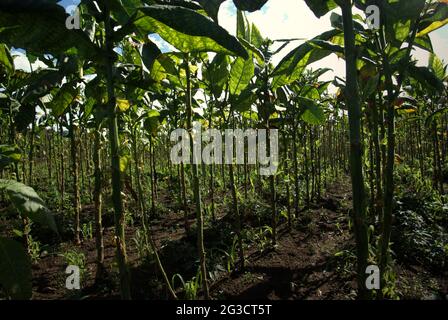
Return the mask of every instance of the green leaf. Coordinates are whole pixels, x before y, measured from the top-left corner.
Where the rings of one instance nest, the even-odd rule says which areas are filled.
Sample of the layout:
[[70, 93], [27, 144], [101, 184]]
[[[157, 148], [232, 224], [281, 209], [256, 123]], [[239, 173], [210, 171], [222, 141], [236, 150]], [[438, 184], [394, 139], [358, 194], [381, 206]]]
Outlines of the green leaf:
[[443, 81], [443, 80], [446, 76], [446, 68], [443, 63], [438, 56], [433, 53], [431, 53], [429, 59], [429, 63], [428, 65], [431, 70], [439, 79]]
[[9, 296], [13, 299], [26, 300], [31, 298], [32, 294], [32, 283], [31, 264], [30, 259], [24, 247], [18, 242], [0, 237], [0, 283], [4, 288], [8, 296]]
[[381, 75], [377, 74], [372, 77], [369, 77], [364, 83], [364, 80], [361, 84], [362, 88], [362, 95], [364, 99], [365, 100], [377, 91], [378, 86], [380, 78], [380, 76]]
[[253, 25], [252, 23], [251, 30], [252, 28], [251, 37], [251, 41], [250, 41], [256, 48], [260, 48], [262, 45], [264, 41], [264, 39], [259, 30], [254, 23]]
[[117, 22], [122, 25], [126, 23], [131, 16], [135, 13], [136, 9], [142, 5], [142, 0], [107, 0], [112, 17], [116, 18]]
[[151, 41], [149, 41], [143, 45], [141, 57], [142, 57], [142, 61], [145, 66], [148, 70], [151, 70], [155, 60], [159, 57], [162, 53], [156, 44]]
[[224, 87], [228, 80], [230, 74], [229, 69], [229, 58], [224, 54], [217, 54], [212, 61], [208, 68], [205, 69], [203, 73], [208, 82], [211, 92], [216, 98], [220, 97]]
[[317, 40], [330, 41], [341, 33], [341, 31], [335, 29], [326, 32], [314, 38], [309, 42], [305, 42], [293, 50], [284, 57], [273, 71], [273, 75], [274, 77], [272, 85], [274, 90], [281, 86], [289, 84], [299, 78], [305, 68], [310, 64], [324, 58], [332, 53], [332, 51], [317, 47], [312, 42]]
[[101, 57], [99, 49], [93, 44], [85, 33], [81, 30], [66, 28], [66, 21], [68, 16], [63, 7], [47, 1], [8, 1], [0, 3], [0, 36], [3, 42], [9, 46], [13, 46], [16, 48], [23, 48], [33, 52], [59, 54], [71, 49], [87, 57]]
[[337, 7], [336, 1], [332, 0], [305, 0], [306, 3], [311, 10], [312, 10], [316, 17], [320, 18], [329, 12]]
[[428, 34], [418, 37], [416, 37], [414, 41], [415, 45], [420, 48], [429, 52], [433, 52], [433, 48], [431, 40]]
[[417, 33], [417, 37], [421, 37], [430, 33], [448, 24], [448, 2], [440, 2], [430, 13], [428, 17], [425, 17], [421, 22], [419, 26], [419, 32]]
[[130, 100], [122, 99], [116, 99], [116, 105], [118, 110], [123, 113], [124, 112], [125, 112], [129, 109], [131, 105], [129, 101]]
[[66, 83], [59, 89], [51, 102], [47, 104], [47, 107], [51, 109], [55, 117], [58, 117], [64, 114], [68, 107], [70, 107], [76, 98], [78, 94], [78, 90], [73, 83]]
[[381, 11], [381, 16], [383, 21], [388, 27], [392, 27], [397, 21], [405, 22], [409, 20], [415, 21], [418, 17], [419, 18], [425, 6], [426, 0], [389, 0], [385, 1], [377, 1]]
[[36, 110], [35, 106], [30, 104], [25, 103], [20, 105], [18, 113], [15, 115], [14, 119], [14, 123], [16, 127], [17, 131], [22, 132], [26, 131], [26, 130], [31, 123], [35, 120]]
[[[336, 29], [343, 30], [343, 17], [339, 14], [335, 12], [332, 12], [330, 16], [330, 19], [332, 27]], [[354, 30], [358, 32], [362, 32], [365, 30], [364, 29], [363, 25], [358, 22], [354, 20], [353, 22], [354, 24]]]
[[0, 170], [4, 169], [7, 166], [12, 163], [16, 163], [20, 161], [22, 156], [21, 157], [21, 152], [18, 146], [2, 145], [0, 145]]
[[209, 16], [216, 22], [218, 22], [218, 14], [221, 4], [226, 0], [198, 0], [198, 2], [204, 9]]
[[260, 9], [265, 5], [268, 0], [233, 0], [235, 5], [239, 10], [252, 12], [256, 11]]
[[130, 156], [128, 155], [121, 155], [119, 161], [119, 169], [121, 173], [125, 173], [126, 171], [130, 160]]
[[7, 73], [7, 74], [11, 75], [13, 74], [15, 69], [14, 64], [14, 62], [12, 57], [7, 46], [3, 44], [0, 44], [0, 65], [4, 67]]
[[166, 41], [183, 53], [202, 52], [220, 52], [247, 58], [248, 54], [244, 48], [235, 37], [231, 36], [227, 31], [210, 19], [192, 10], [181, 7], [164, 5], [155, 5], [141, 8], [131, 20], [138, 29], [143, 33], [157, 33]]
[[245, 15], [241, 10], [237, 10], [237, 26], [236, 30], [237, 34], [237, 38], [247, 40], [245, 41], [250, 41], [250, 26]]
[[[382, 2], [381, 13], [382, 20], [386, 26], [386, 33], [388, 41], [394, 42], [394, 45], [400, 47], [400, 43], [404, 40], [405, 36], [408, 32], [408, 25], [414, 24], [421, 15], [425, 6], [425, 0], [391, 0]], [[396, 41], [400, 42], [396, 43]]]
[[254, 74], [255, 69], [252, 57], [248, 59], [238, 58], [233, 62], [230, 73], [229, 90], [232, 95], [238, 95], [250, 82]]
[[156, 133], [160, 125], [160, 114], [158, 111], [154, 110], [150, 110], [145, 114], [144, 125], [145, 129], [152, 135]]
[[399, 41], [400, 42], [402, 42], [407, 39], [411, 31], [411, 20], [409, 20], [405, 22], [399, 22], [401, 21], [396, 22], [393, 27], [395, 34], [395, 39]]
[[314, 100], [319, 100], [320, 98], [320, 94], [318, 90], [314, 86], [310, 85], [306, 85], [302, 88], [301, 92], [301, 96], [307, 98]]
[[264, 54], [252, 44], [247, 41], [244, 39], [239, 39], [243, 45], [249, 52], [253, 53], [255, 57], [260, 65], [263, 65], [265, 60]]
[[322, 49], [330, 51], [334, 53], [345, 54], [344, 47], [334, 44], [328, 41], [325, 41], [318, 39], [314, 40], [311, 40], [310, 43], [314, 44]]
[[36, 96], [32, 93], [39, 92], [44, 94], [48, 94], [48, 90], [55, 86], [60, 84], [64, 76], [64, 74], [58, 69], [53, 69], [49, 68], [47, 69], [39, 70], [32, 73], [23, 73], [20, 71], [16, 71], [13, 76], [10, 80], [8, 87], [9, 91], [13, 92], [27, 86], [27, 93], [24, 95], [26, 96], [30, 95], [31, 97]]
[[52, 230], [57, 233], [57, 228], [53, 216], [48, 211], [42, 199], [37, 194], [34, 189], [19, 182], [12, 180], [8, 180], [0, 179], [0, 190], [4, 189], [15, 208], [23, 215], [29, 217], [33, 221], [42, 225], [47, 226]]
[[438, 110], [434, 112], [430, 115], [429, 115], [425, 121], [425, 126], [429, 127], [430, 124], [434, 122], [433, 121], [438, 119], [440, 117], [447, 113], [448, 113], [448, 107], [444, 107], [444, 108]]
[[442, 80], [439, 79], [428, 67], [424, 67], [410, 66], [408, 70], [409, 74], [409, 76], [413, 78], [429, 89], [431, 89], [442, 93], [445, 87]]
[[248, 85], [234, 101], [231, 101], [233, 110], [237, 111], [241, 113], [245, 112], [250, 110], [252, 105], [256, 102], [257, 98], [256, 91], [256, 89], [249, 86]]
[[302, 115], [302, 120], [303, 120], [309, 124], [314, 125], [318, 125], [324, 122], [325, 120], [325, 115], [321, 107], [313, 100], [306, 98], [302, 97], [298, 97], [298, 104], [305, 110]]

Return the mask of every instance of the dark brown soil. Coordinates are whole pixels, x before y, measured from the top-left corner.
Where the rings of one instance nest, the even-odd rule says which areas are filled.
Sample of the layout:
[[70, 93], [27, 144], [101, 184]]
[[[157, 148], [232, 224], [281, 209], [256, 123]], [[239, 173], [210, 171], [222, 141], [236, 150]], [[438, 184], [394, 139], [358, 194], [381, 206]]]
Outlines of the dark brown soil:
[[[231, 273], [221, 272], [211, 284], [211, 296], [216, 299], [285, 299], [354, 299], [356, 287], [353, 259], [340, 257], [342, 253], [353, 251], [354, 241], [349, 230], [348, 221], [351, 193], [348, 184], [344, 182], [330, 187], [321, 201], [302, 211], [290, 230], [284, 222], [279, 226], [277, 246], [262, 250], [254, 243], [247, 251], [247, 262], [245, 270]], [[86, 240], [77, 248], [71, 241], [49, 248], [33, 266], [33, 299], [119, 299], [118, 280], [118, 272], [115, 259], [114, 229], [108, 226], [105, 230], [105, 267], [108, 275], [100, 281], [95, 282], [96, 270], [96, 260], [95, 239]], [[188, 279], [195, 275], [195, 239], [191, 235], [187, 235], [183, 227], [183, 215], [173, 204], [166, 209], [161, 218], [153, 220], [151, 230], [169, 277], [176, 273], [180, 273]], [[127, 251], [133, 284], [133, 296], [138, 299], [169, 299], [168, 295], [162, 284], [161, 278], [154, 263], [142, 263], [134, 239], [138, 224], [128, 226], [126, 230]], [[398, 262], [396, 268], [399, 279], [397, 283], [397, 290], [403, 298], [434, 298], [434, 292], [439, 292], [439, 297], [448, 294], [447, 275], [435, 276], [421, 267], [403, 266]], [[67, 264], [61, 253], [73, 249], [83, 252], [87, 260], [85, 276], [82, 283], [83, 289], [79, 292], [65, 289], [66, 270]], [[92, 206], [83, 207], [83, 217], [93, 216]], [[221, 221], [226, 220], [221, 211], [218, 216]], [[170, 199], [161, 199], [162, 203], [170, 203]], [[192, 215], [189, 223], [195, 223]], [[190, 256], [187, 250], [192, 250]]]

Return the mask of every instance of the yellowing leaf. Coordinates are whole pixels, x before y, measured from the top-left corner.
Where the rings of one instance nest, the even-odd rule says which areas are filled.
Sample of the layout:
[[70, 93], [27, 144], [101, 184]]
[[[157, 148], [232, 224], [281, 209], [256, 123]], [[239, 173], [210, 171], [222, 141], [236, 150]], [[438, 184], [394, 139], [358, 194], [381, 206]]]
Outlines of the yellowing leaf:
[[441, 21], [436, 21], [432, 23], [427, 27], [421, 31], [417, 34], [417, 37], [421, 37], [438, 29], [448, 24], [448, 18]]
[[116, 105], [118, 109], [122, 112], [123, 112], [127, 111], [130, 107], [130, 102], [127, 100], [121, 99], [117, 99], [116, 101]]
[[129, 156], [121, 156], [120, 159], [120, 172], [124, 173], [126, 170], [128, 166], [129, 160]]

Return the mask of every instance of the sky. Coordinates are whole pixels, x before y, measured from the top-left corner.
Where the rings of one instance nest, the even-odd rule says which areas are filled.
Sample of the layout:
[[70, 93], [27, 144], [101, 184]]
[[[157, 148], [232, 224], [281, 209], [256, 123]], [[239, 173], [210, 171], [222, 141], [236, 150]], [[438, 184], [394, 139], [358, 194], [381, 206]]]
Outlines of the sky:
[[[303, 0], [270, 0], [261, 10], [256, 12], [247, 14], [249, 21], [255, 23], [263, 35], [271, 39], [299, 38], [310, 39], [323, 32], [331, 29], [330, 18], [330, 13], [318, 20]], [[311, 67], [316, 68], [324, 67], [333, 69], [333, 72], [326, 73], [321, 80], [332, 80], [334, 76], [344, 77], [345, 71], [344, 61], [335, 55], [332, 55], [324, 59], [311, 65]], [[236, 10], [231, 0], [227, 0], [222, 5], [219, 14], [219, 24], [234, 35], [236, 28]], [[443, 60], [448, 63], [448, 25], [431, 34], [434, 49], [436, 54]], [[295, 41], [289, 45], [278, 55], [273, 60], [274, 64], [278, 63], [284, 55], [304, 41]], [[429, 53], [419, 49], [414, 52], [414, 56], [418, 59], [420, 65], [427, 65]], [[150, 36], [165, 52], [171, 48], [162, 40], [156, 36]], [[79, 0], [62, 0], [59, 4], [65, 7], [79, 3]], [[16, 63], [24, 68], [27, 68], [23, 60], [19, 58]]]
[[[249, 21], [254, 23], [261, 30], [262, 35], [271, 39], [300, 38], [310, 39], [326, 31], [332, 29], [330, 21], [330, 13], [320, 19], [316, 18], [303, 0], [281, 0], [281, 6], [279, 0], [269, 0], [261, 11], [247, 14]], [[343, 77], [345, 73], [345, 66], [344, 61], [333, 54], [326, 58], [311, 65], [314, 68], [326, 67], [335, 70], [328, 73], [323, 76], [322, 80], [332, 80], [335, 75]], [[434, 49], [436, 54], [443, 60], [448, 63], [448, 25], [431, 34]], [[236, 23], [236, 12], [232, 1], [227, 1], [222, 5], [218, 19], [220, 24], [230, 32], [235, 35]], [[418, 49], [414, 52], [414, 56], [418, 59], [420, 65], [427, 65], [429, 54], [423, 50]], [[274, 59], [273, 64], [277, 63], [285, 55], [304, 41], [296, 41], [287, 47]], [[334, 10], [340, 14], [340, 11]]]

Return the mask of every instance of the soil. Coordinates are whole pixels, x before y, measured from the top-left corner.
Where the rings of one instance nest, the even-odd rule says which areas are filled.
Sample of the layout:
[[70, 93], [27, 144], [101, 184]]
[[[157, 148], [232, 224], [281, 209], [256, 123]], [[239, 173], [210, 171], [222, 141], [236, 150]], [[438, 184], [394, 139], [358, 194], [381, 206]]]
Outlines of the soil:
[[[348, 225], [351, 191], [346, 181], [329, 187], [322, 199], [302, 212], [290, 230], [284, 220], [278, 228], [278, 239], [276, 247], [262, 248], [254, 244], [247, 249], [247, 263], [244, 271], [226, 272], [217, 272], [210, 286], [211, 296], [216, 299], [249, 299], [253, 300], [266, 299], [280, 299], [284, 300], [301, 299], [354, 299], [356, 286], [353, 257], [341, 258], [344, 253], [353, 251], [354, 241]], [[105, 262], [106, 276], [100, 281], [95, 281], [96, 271], [96, 254], [95, 239], [85, 240], [78, 248], [71, 242], [66, 242], [46, 248], [32, 268], [33, 282], [33, 300], [70, 299], [119, 299], [118, 282], [118, 271], [115, 261], [114, 226], [108, 225], [104, 232]], [[195, 275], [196, 268], [195, 261], [196, 252], [194, 236], [185, 233], [183, 226], [183, 215], [170, 200], [161, 196], [160, 202], [169, 204], [162, 216], [152, 220], [152, 234], [169, 277], [177, 272], [188, 279]], [[137, 222], [126, 228], [127, 253], [132, 277], [133, 289], [133, 297], [137, 299], [168, 299], [169, 295], [163, 286], [158, 270], [152, 262], [142, 263], [134, 239], [138, 226]], [[436, 275], [420, 267], [401, 265], [398, 260], [395, 268], [399, 278], [397, 289], [404, 298], [445, 298], [448, 293], [448, 274]], [[71, 249], [83, 252], [86, 258], [86, 269], [82, 283], [83, 287], [82, 291], [68, 291], [65, 287], [67, 261], [59, 254]], [[82, 216], [87, 222], [87, 217], [93, 217], [93, 206], [83, 206]], [[225, 213], [218, 213], [218, 221], [226, 221]], [[209, 233], [211, 238], [216, 230], [205, 230], [206, 237]], [[190, 218], [190, 225], [194, 224], [193, 214]], [[206, 247], [210, 248], [213, 244], [206, 242]], [[219, 222], [215, 227], [219, 228]]]

